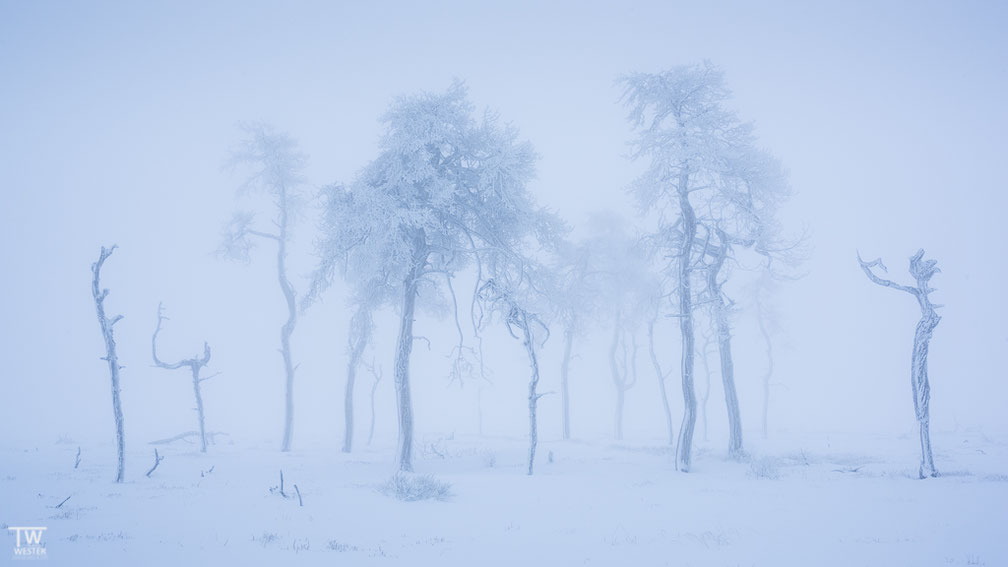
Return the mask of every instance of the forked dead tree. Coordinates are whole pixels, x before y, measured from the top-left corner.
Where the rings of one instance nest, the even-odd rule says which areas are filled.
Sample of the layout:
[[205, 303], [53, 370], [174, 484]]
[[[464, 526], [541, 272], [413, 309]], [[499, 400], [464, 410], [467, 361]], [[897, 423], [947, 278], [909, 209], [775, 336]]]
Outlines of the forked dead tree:
[[204, 350], [202, 355], [172, 363], [166, 363], [160, 360], [157, 354], [156, 340], [162, 326], [162, 321], [169, 319], [163, 315], [163, 305], [159, 302], [158, 311], [158, 322], [152, 337], [152, 357], [156, 366], [167, 370], [171, 370], [188, 367], [192, 374], [193, 385], [201, 444], [201, 452], [206, 453], [207, 449], [207, 436], [205, 428], [205, 416], [200, 383], [208, 379], [212, 376], [200, 378], [200, 371], [209, 363], [211, 356], [211, 351], [208, 343], [204, 342]]
[[99, 258], [92, 266], [93, 277], [92, 290], [100, 326], [106, 348], [106, 356], [102, 358], [108, 363], [110, 373], [114, 419], [115, 423], [117, 455], [117, 472], [115, 482], [120, 483], [124, 481], [124, 424], [120, 393], [120, 382], [119, 371], [123, 368], [118, 362], [113, 331], [114, 325], [124, 317], [120, 314], [110, 319], [105, 315], [104, 302], [110, 291], [100, 287], [100, 272], [105, 262], [118, 246], [114, 245], [110, 248], [102, 247]]
[[922, 316], [916, 327], [911, 367], [911, 384], [916, 418], [919, 424], [920, 440], [922, 454], [919, 475], [921, 479], [938, 476], [933, 460], [929, 428], [929, 412], [930, 390], [927, 367], [927, 358], [933, 331], [941, 319], [935, 310], [942, 306], [931, 303], [928, 295], [935, 290], [929, 287], [929, 281], [934, 274], [940, 271], [935, 260], [923, 260], [925, 250], [921, 249], [910, 258], [909, 271], [915, 280], [916, 286], [901, 285], [877, 275], [872, 268], [877, 267], [887, 273], [887, 269], [880, 258], [870, 262], [864, 262], [858, 253], [858, 262], [869, 279], [876, 284], [906, 292], [914, 296], [920, 305]]

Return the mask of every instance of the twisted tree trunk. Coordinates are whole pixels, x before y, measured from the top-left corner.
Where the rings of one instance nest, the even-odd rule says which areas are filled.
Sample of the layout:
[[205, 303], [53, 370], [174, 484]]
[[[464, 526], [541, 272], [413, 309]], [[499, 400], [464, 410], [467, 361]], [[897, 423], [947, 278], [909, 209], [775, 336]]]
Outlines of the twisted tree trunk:
[[930, 303], [929, 294], [934, 290], [929, 287], [929, 281], [934, 274], [940, 271], [935, 260], [922, 261], [925, 252], [921, 248], [910, 260], [909, 271], [916, 281], [917, 286], [905, 286], [880, 277], [871, 270], [877, 265], [882, 271], [888, 271], [880, 259], [865, 263], [858, 254], [858, 261], [868, 278], [876, 284], [906, 292], [914, 296], [917, 300], [921, 309], [921, 318], [916, 327], [911, 362], [911, 385], [914, 402], [915, 414], [919, 427], [921, 454], [919, 473], [920, 479], [939, 476], [934, 464], [930, 438], [929, 422], [930, 418], [930, 390], [927, 363], [930, 342], [934, 330], [941, 319], [936, 310], [940, 306]]
[[679, 316], [682, 345], [681, 344], [681, 369], [684, 406], [684, 414], [677, 447], [677, 467], [684, 472], [688, 472], [691, 464], [693, 435], [696, 421], [697, 403], [694, 384], [694, 353], [695, 345], [691, 283], [692, 267], [692, 251], [696, 234], [696, 216], [689, 199], [688, 173], [684, 171], [679, 175], [678, 192], [682, 221], [683, 238], [678, 255], [678, 274]]
[[534, 344], [527, 314], [522, 311], [521, 316], [521, 325], [523, 332], [523, 345], [528, 356], [531, 371], [530, 376], [528, 395], [529, 420], [530, 424], [529, 437], [528, 467], [527, 474], [533, 476], [535, 454], [538, 440], [537, 423], [537, 403], [542, 394], [537, 393], [537, 387], [539, 380], [539, 369]]
[[102, 359], [107, 361], [110, 374], [113, 411], [115, 427], [117, 458], [117, 470], [115, 482], [121, 484], [124, 480], [125, 456], [124, 423], [120, 392], [120, 379], [119, 372], [122, 367], [118, 363], [113, 327], [124, 316], [118, 315], [111, 319], [106, 316], [104, 308], [104, 301], [110, 290], [100, 288], [100, 272], [104, 263], [118, 246], [114, 245], [110, 248], [102, 247], [99, 258], [92, 266], [93, 277], [92, 286], [92, 291], [100, 327], [106, 348], [106, 356]]
[[400, 326], [395, 359], [394, 377], [396, 393], [399, 432], [398, 441], [397, 461], [400, 471], [413, 472], [413, 411], [411, 399], [411, 389], [409, 375], [411, 354], [414, 340], [413, 327], [419, 279], [427, 260], [426, 236], [420, 233], [414, 236], [414, 243], [412, 267], [403, 282], [403, 295]]
[[707, 266], [707, 286], [711, 295], [713, 316], [720, 358], [720, 365], [729, 425], [729, 435], [728, 454], [730, 458], [740, 458], [743, 454], [741, 420], [738, 399], [734, 379], [734, 371], [728, 315], [721, 283], [718, 278], [728, 253], [728, 238], [722, 230], [717, 229], [720, 245], [715, 251], [714, 260]]

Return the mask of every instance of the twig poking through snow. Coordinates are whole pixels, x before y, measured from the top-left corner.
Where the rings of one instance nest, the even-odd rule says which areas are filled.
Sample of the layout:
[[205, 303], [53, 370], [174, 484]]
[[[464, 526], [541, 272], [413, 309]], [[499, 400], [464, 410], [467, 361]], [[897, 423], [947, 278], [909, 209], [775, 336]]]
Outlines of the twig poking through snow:
[[81, 461], [81, 449], [79, 446], [77, 449], [75, 464], [74, 467], [75, 471], [78, 468]]
[[301, 494], [297, 485], [295, 483], [294, 485], [295, 491], [296, 491], [299, 503], [299, 507], [303, 507], [303, 503], [302, 499]]
[[157, 449], [155, 449], [155, 461], [153, 466], [146, 472], [146, 476], [149, 478], [151, 475], [159, 465], [162, 460], [164, 460], [164, 456], [159, 456]]
[[58, 504], [55, 508], [60, 508], [73, 496], [71, 495], [70, 495]]

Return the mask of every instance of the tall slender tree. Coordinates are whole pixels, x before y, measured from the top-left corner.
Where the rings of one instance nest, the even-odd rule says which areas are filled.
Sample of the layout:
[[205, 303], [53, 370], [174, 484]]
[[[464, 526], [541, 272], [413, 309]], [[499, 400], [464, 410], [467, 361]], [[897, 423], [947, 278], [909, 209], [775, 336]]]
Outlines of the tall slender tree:
[[295, 289], [288, 278], [287, 261], [293, 223], [302, 203], [302, 188], [305, 183], [303, 174], [306, 158], [292, 138], [261, 122], [243, 125], [245, 138], [230, 156], [230, 165], [250, 168], [251, 172], [241, 187], [242, 192], [264, 192], [272, 201], [273, 229], [257, 228], [253, 213], [236, 213], [226, 230], [220, 251], [223, 255], [247, 261], [255, 239], [272, 242], [276, 247], [277, 277], [287, 310], [287, 318], [279, 331], [284, 374], [284, 423], [281, 451], [290, 451], [293, 437], [294, 409], [294, 377], [296, 368], [291, 350], [291, 336], [297, 323], [298, 314]]
[[[721, 71], [709, 63], [698, 65], [680, 66], [658, 74], [637, 73], [623, 77], [624, 99], [636, 136], [632, 143], [631, 158], [650, 160], [647, 168], [631, 187], [643, 214], [656, 225], [649, 239], [669, 257], [674, 259], [674, 279], [680, 309], [671, 315], [679, 319], [682, 342], [682, 377], [685, 411], [678, 444], [677, 463], [681, 471], [690, 470], [697, 404], [694, 381], [695, 335], [694, 312], [696, 300], [693, 284], [700, 283], [712, 300], [724, 306], [729, 303], [723, 292], [723, 271], [737, 247], [751, 249], [771, 260], [795, 245], [784, 241], [775, 216], [778, 203], [790, 193], [782, 170], [776, 159], [757, 147], [752, 125], [741, 121], [726, 105], [730, 96]], [[729, 414], [729, 456], [742, 455], [741, 422], [738, 414], [728, 321], [715, 314], [715, 323], [720, 325], [718, 335], [722, 377]]]
[[92, 291], [99, 323], [106, 349], [106, 356], [102, 358], [107, 362], [110, 374], [111, 382], [112, 404], [115, 428], [115, 438], [117, 454], [117, 469], [115, 482], [120, 483], [124, 482], [125, 458], [124, 421], [121, 399], [120, 377], [119, 372], [123, 368], [118, 361], [113, 326], [124, 317], [120, 315], [110, 318], [106, 315], [104, 302], [110, 291], [106, 288], [102, 288], [100, 282], [101, 270], [105, 262], [118, 246], [114, 245], [109, 248], [102, 247], [98, 259], [92, 266]]

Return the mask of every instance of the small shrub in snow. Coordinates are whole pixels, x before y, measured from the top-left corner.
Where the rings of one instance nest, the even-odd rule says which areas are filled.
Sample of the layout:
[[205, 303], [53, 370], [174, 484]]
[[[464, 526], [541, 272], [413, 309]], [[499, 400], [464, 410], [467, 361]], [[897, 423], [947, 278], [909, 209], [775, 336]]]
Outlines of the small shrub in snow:
[[761, 458], [757, 459], [755, 458], [750, 461], [750, 468], [749, 475], [757, 479], [776, 480], [780, 479], [780, 474], [773, 459]]
[[433, 475], [416, 475], [404, 473], [397, 473], [378, 489], [384, 494], [406, 502], [433, 499], [443, 501], [451, 497], [451, 487], [449, 483], [437, 480]]

